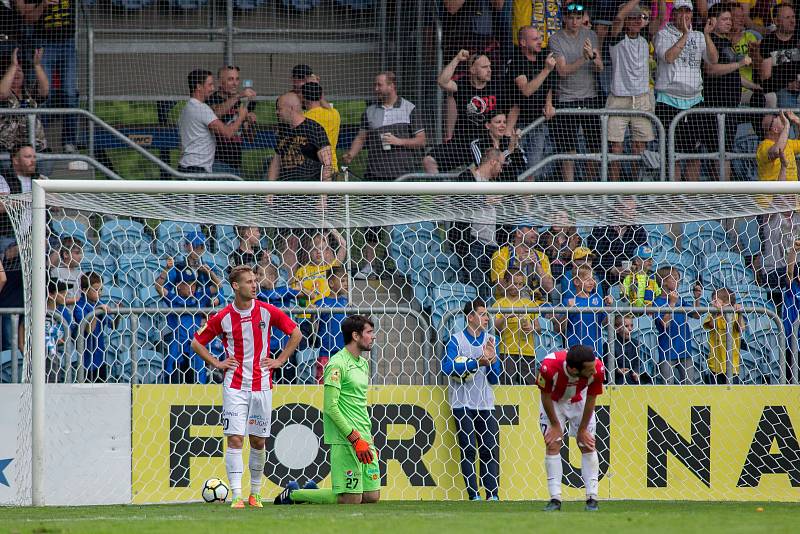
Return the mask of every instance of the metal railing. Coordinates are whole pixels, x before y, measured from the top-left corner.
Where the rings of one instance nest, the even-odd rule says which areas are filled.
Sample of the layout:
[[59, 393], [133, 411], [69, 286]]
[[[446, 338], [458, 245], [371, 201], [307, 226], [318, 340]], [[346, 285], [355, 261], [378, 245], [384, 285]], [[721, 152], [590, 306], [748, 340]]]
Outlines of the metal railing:
[[[755, 152], [728, 152], [726, 145], [726, 116], [737, 116], [777, 114], [784, 110], [773, 108], [724, 108], [698, 107], [681, 111], [674, 118], [668, 127], [669, 167], [669, 179], [674, 182], [676, 169], [678, 161], [693, 160], [718, 161], [719, 181], [729, 180], [725, 162], [735, 160], [754, 160], [756, 156]], [[714, 115], [717, 125], [717, 151], [700, 153], [677, 153], [675, 149], [675, 142], [676, 130], [682, 119], [695, 115]], [[755, 134], [760, 136], [757, 130]]]
[[[24, 108], [8, 109], [0, 109], [0, 115], [28, 115], [28, 135], [31, 146], [36, 147], [35, 132], [35, 125], [36, 115], [79, 115], [89, 120], [89, 125], [98, 125], [115, 137], [164, 171], [175, 177], [183, 179], [235, 180], [242, 181], [241, 177], [227, 173], [184, 173], [175, 169], [148, 151], [107, 123], [89, 111], [78, 108]], [[38, 153], [37, 158], [44, 160], [80, 160], [89, 163], [112, 179], [123, 179], [118, 174], [104, 166], [92, 157], [79, 155]], [[90, 144], [89, 151], [93, 153], [93, 130], [91, 130], [89, 140]]]
[[[666, 136], [663, 124], [653, 113], [635, 110], [599, 108], [595, 109], [556, 109], [556, 116], [568, 116], [599, 115], [601, 123], [601, 152], [586, 154], [551, 154], [535, 164], [517, 177], [519, 181], [524, 180], [540, 169], [551, 163], [558, 161], [591, 161], [600, 162], [600, 177], [603, 182], [608, 180], [608, 163], [614, 161], [635, 161], [646, 164], [642, 155], [626, 155], [610, 153], [608, 137], [608, 119], [613, 116], [634, 117], [643, 117], [648, 119], [654, 124], [657, 131], [657, 140], [661, 164], [659, 171], [660, 181], [666, 181], [664, 164], [666, 153]], [[524, 128], [521, 132], [520, 139], [527, 135], [533, 135], [532, 132], [538, 127], [549, 122], [549, 119], [542, 116]]]
[[[719, 308], [704, 306], [693, 307], [683, 306], [678, 307], [660, 306], [639, 307], [631, 306], [594, 306], [581, 307], [559, 306], [541, 306], [537, 307], [487, 307], [490, 316], [496, 313], [517, 313], [547, 315], [563, 315], [589, 313], [605, 313], [609, 315], [608, 328], [609, 332], [614, 328], [613, 316], [628, 313], [642, 315], [653, 313], [725, 313], [727, 327], [726, 334], [726, 377], [730, 384], [733, 377], [733, 333], [731, 329], [733, 313], [754, 313], [768, 316], [776, 324], [778, 336], [779, 362], [779, 382], [787, 385], [786, 362], [786, 352], [787, 342], [781, 319], [774, 311], [760, 307], [743, 307], [740, 311], [732, 307]], [[441, 356], [446, 342], [449, 336], [448, 325], [453, 318], [463, 313], [463, 308], [454, 308], [446, 311], [442, 316], [441, 322], [436, 333], [438, 350], [434, 351]], [[614, 349], [610, 348], [606, 367], [613, 376], [616, 363]], [[797, 374], [793, 371], [793, 383], [798, 383]], [[490, 322], [490, 331], [494, 327]], [[609, 340], [614, 339], [609, 335]], [[613, 348], [613, 343], [608, 344]]]
[[[291, 315], [309, 315], [355, 313], [376, 317], [388, 315], [407, 315], [415, 318], [425, 337], [422, 344], [423, 356], [422, 361], [423, 365], [422, 376], [423, 384], [429, 384], [435, 376], [430, 365], [432, 358], [432, 349], [429, 342], [430, 324], [427, 318], [420, 312], [409, 307], [399, 306], [377, 306], [369, 307], [349, 306], [336, 308], [326, 307], [285, 307], [280, 309]], [[138, 383], [138, 368], [137, 355], [140, 347], [136, 334], [140, 325], [139, 316], [147, 314], [152, 315], [160, 315], [209, 314], [218, 311], [220, 307], [208, 307], [187, 309], [150, 306], [152, 307], [109, 307], [108, 315], [131, 318], [131, 326], [132, 342], [129, 352], [131, 359], [131, 383]], [[78, 360], [76, 370], [76, 381], [81, 383], [86, 381], [86, 370], [84, 364], [84, 355], [87, 337], [92, 334], [87, 330], [91, 322], [106, 315], [106, 310], [96, 307], [92, 312], [84, 317], [78, 325], [75, 344]], [[373, 383], [376, 376], [377, 364], [376, 348], [372, 348], [371, 361]], [[66, 383], [73, 382], [72, 366], [66, 365]]]

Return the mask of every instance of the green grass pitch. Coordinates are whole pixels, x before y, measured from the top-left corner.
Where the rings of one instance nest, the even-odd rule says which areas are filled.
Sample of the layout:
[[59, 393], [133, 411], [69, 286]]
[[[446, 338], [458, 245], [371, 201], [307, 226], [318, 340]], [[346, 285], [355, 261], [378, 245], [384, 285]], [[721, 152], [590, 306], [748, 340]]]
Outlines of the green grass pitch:
[[508, 534], [520, 532], [601, 534], [670, 532], [714, 534], [799, 532], [800, 503], [722, 503], [617, 501], [601, 503], [601, 511], [594, 513], [583, 512], [583, 502], [565, 502], [561, 513], [541, 513], [544, 502], [399, 502], [395, 501], [363, 506], [265, 505], [264, 509], [230, 510], [227, 505], [207, 504], [26, 508], [0, 508], [0, 532], [17, 533], [168, 533], [286, 532], [307, 533], [345, 532], [349, 534], [376, 533], [388, 534], [404, 532], [427, 533], [501, 532]]

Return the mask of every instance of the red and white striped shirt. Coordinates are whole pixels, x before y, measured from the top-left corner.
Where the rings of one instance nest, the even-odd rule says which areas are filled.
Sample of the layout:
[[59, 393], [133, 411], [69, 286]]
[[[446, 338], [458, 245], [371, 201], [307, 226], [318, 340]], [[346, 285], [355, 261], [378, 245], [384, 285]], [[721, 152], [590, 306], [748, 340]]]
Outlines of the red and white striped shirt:
[[543, 359], [540, 369], [537, 384], [540, 390], [551, 394], [552, 401], [575, 403], [583, 400], [582, 391], [586, 390], [588, 395], [602, 395], [604, 371], [602, 360], [595, 358], [595, 374], [587, 379], [583, 376], [571, 377], [567, 371], [566, 359], [567, 351], [557, 351], [548, 355]]
[[220, 336], [227, 355], [237, 360], [240, 364], [233, 370], [225, 370], [224, 386], [237, 390], [250, 391], [260, 391], [272, 388], [272, 371], [262, 367], [261, 360], [270, 355], [270, 343], [271, 327], [275, 326], [289, 336], [297, 325], [283, 312], [275, 306], [255, 299], [249, 310], [239, 310], [231, 303], [208, 319], [207, 323], [195, 334], [195, 339], [205, 346], [216, 337]]

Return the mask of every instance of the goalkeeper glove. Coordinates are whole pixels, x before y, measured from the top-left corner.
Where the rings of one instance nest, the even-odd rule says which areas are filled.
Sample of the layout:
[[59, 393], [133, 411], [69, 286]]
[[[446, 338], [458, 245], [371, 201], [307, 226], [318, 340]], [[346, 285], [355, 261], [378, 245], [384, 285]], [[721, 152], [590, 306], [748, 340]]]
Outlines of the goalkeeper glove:
[[368, 442], [363, 439], [358, 431], [354, 429], [348, 436], [347, 438], [353, 446], [355, 450], [357, 458], [361, 463], [368, 464], [372, 463], [373, 459], [373, 455], [370, 449]]

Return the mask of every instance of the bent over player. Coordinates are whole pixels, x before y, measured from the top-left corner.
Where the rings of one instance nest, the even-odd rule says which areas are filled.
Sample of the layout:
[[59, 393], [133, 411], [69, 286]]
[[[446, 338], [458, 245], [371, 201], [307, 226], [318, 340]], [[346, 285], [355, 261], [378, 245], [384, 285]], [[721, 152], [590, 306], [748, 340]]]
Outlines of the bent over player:
[[546, 448], [545, 463], [548, 487], [551, 499], [544, 511], [557, 511], [561, 509], [561, 486], [563, 471], [562, 461], [560, 453], [565, 425], [569, 436], [575, 437], [582, 454], [581, 472], [586, 491], [586, 511], [598, 511], [597, 495], [598, 491], [599, 461], [595, 446], [595, 411], [596, 397], [602, 393], [604, 370], [602, 361], [594, 356], [593, 348], [583, 345], [575, 345], [568, 350], [551, 353], [543, 359], [540, 369], [537, 384], [541, 392], [540, 415], [540, 425], [543, 432]]
[[[243, 469], [242, 449], [245, 435], [249, 436], [251, 450], [249, 460], [251, 479], [251, 492], [248, 502], [253, 507], [262, 507], [260, 490], [266, 455], [265, 446], [270, 429], [272, 404], [272, 370], [281, 366], [292, 356], [302, 337], [299, 327], [283, 312], [274, 306], [254, 299], [259, 287], [251, 266], [240, 265], [233, 268], [229, 275], [229, 281], [234, 293], [234, 301], [208, 319], [205, 326], [196, 333], [191, 348], [210, 365], [224, 371], [222, 426], [227, 439], [225, 458], [226, 470], [232, 493], [232, 508], [240, 509], [246, 507], [240, 492]], [[270, 336], [273, 325], [291, 337], [277, 359], [270, 358]], [[217, 360], [206, 347], [216, 336], [221, 336], [226, 355], [224, 360]]]
[[370, 374], [368, 354], [374, 343], [374, 325], [368, 317], [353, 314], [342, 321], [341, 328], [345, 347], [329, 360], [324, 369], [324, 393], [323, 416], [324, 442], [330, 446], [332, 489], [316, 489], [316, 485], [312, 480], [301, 490], [296, 481], [290, 482], [281, 494], [275, 498], [274, 504], [314, 503], [319, 504], [366, 504], [379, 502], [381, 480], [377, 454], [372, 437], [371, 422], [367, 407], [367, 393]]

